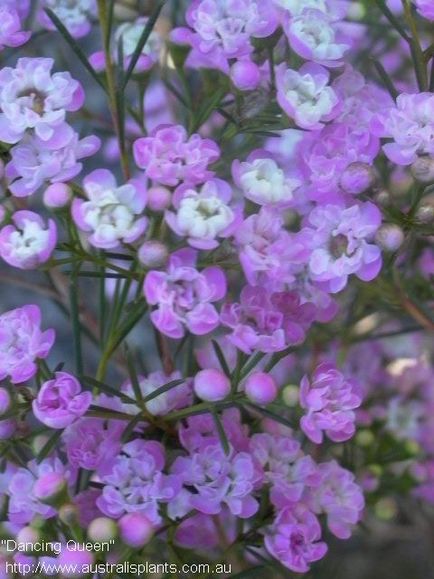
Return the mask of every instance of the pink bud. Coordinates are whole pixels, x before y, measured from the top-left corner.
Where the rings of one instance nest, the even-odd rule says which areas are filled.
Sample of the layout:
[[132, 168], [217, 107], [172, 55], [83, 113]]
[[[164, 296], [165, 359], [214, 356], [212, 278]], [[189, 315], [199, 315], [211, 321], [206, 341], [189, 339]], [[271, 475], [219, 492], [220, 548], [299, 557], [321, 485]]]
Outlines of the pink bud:
[[411, 166], [411, 172], [414, 178], [418, 181], [422, 183], [429, 183], [434, 181], [434, 159], [426, 156], [422, 156], [417, 159]]
[[107, 517], [98, 517], [91, 522], [88, 527], [88, 537], [93, 541], [98, 542], [109, 541], [113, 539], [117, 536], [118, 529], [115, 521]]
[[128, 513], [119, 519], [118, 524], [122, 541], [126, 544], [132, 547], [137, 548], [143, 547], [144, 545], [148, 543], [152, 536], [154, 530], [152, 524], [146, 516], [140, 513]]
[[352, 195], [356, 195], [364, 192], [371, 188], [375, 181], [375, 174], [373, 168], [368, 164], [360, 162], [352, 162], [343, 172], [340, 179], [340, 186], [345, 192]]
[[66, 481], [62, 473], [56, 472], [50, 472], [38, 478], [33, 487], [33, 493], [36, 498], [44, 502], [51, 502], [56, 499], [66, 491]]
[[253, 90], [258, 86], [261, 77], [259, 67], [251, 61], [247, 60], [243, 61], [238, 61], [231, 66], [230, 75], [231, 79], [235, 86], [240, 90]]
[[231, 386], [230, 381], [224, 373], [216, 369], [206, 369], [197, 373], [194, 379], [194, 391], [199, 398], [203, 400], [212, 402], [222, 400], [228, 396], [231, 390]]
[[157, 240], [149, 240], [142, 244], [138, 251], [138, 257], [141, 263], [146, 267], [151, 269], [163, 267], [166, 263], [168, 259], [169, 255], [169, 251], [165, 244]]
[[171, 202], [171, 195], [170, 190], [162, 186], [155, 186], [150, 188], [147, 192], [147, 199], [148, 197], [147, 205], [150, 210], [158, 212], [162, 212], [170, 206]]
[[72, 192], [69, 186], [63, 183], [55, 183], [49, 186], [48, 186], [43, 195], [43, 201], [46, 206], [54, 209], [63, 207], [68, 204], [72, 196]]
[[376, 236], [376, 241], [384, 250], [389, 251], [396, 251], [401, 246], [404, 241], [405, 237], [403, 232], [401, 228], [397, 225], [393, 224], [385, 224], [377, 231]]
[[261, 372], [256, 372], [248, 377], [245, 383], [245, 393], [248, 399], [257, 404], [262, 405], [267, 405], [274, 401], [278, 393], [278, 389], [274, 380], [271, 375]]

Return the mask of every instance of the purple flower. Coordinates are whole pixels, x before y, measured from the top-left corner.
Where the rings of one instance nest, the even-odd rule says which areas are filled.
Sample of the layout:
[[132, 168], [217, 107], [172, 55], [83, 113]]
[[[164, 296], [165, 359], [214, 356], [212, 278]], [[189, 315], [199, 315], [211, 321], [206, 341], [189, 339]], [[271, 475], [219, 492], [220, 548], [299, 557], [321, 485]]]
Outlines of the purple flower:
[[120, 437], [124, 429], [122, 422], [113, 420], [107, 422], [101, 419], [95, 418], [80, 418], [66, 428], [62, 435], [62, 439], [65, 445], [69, 463], [75, 467], [79, 467], [90, 470], [96, 470], [102, 467], [107, 461], [111, 460], [113, 455], [120, 453], [121, 445]]
[[276, 78], [278, 103], [287, 114], [301, 128], [312, 130], [321, 128], [324, 121], [328, 121], [335, 117], [338, 111], [337, 107], [339, 100], [333, 88], [328, 86], [330, 75], [326, 69], [316, 63], [306, 63], [297, 71], [287, 68], [282, 64], [277, 69]]
[[51, 473], [56, 473], [70, 477], [64, 466], [59, 459], [50, 457], [44, 460], [39, 464], [35, 461], [28, 462], [27, 468], [19, 468], [11, 478], [8, 486], [7, 493], [9, 497], [8, 518], [10, 522], [19, 525], [24, 525], [30, 522], [35, 515], [46, 519], [54, 516], [56, 512], [53, 508], [37, 499], [34, 493], [34, 489], [35, 485], [39, 479]]
[[342, 64], [342, 58], [350, 46], [340, 36], [337, 31], [337, 27], [328, 14], [316, 9], [307, 8], [298, 15], [290, 19], [284, 29], [290, 43], [292, 49], [301, 57], [329, 67], [336, 67]]
[[39, 13], [39, 23], [49, 30], [56, 30], [55, 26], [47, 14], [44, 9], [48, 8], [52, 10], [73, 37], [80, 38], [88, 34], [91, 30], [91, 20], [97, 16], [97, 9], [96, 0], [63, 0], [43, 0]]
[[318, 444], [322, 443], [324, 432], [333, 442], [342, 442], [348, 440], [355, 434], [355, 409], [359, 407], [362, 401], [357, 383], [353, 380], [347, 378], [336, 368], [332, 364], [324, 363], [317, 367], [310, 382], [307, 376], [303, 377], [300, 388], [300, 401], [302, 408], [306, 411], [300, 422], [303, 432], [314, 442]]
[[6, 175], [10, 183], [9, 188], [13, 195], [17, 197], [26, 197], [30, 195], [46, 183], [53, 183], [70, 181], [82, 171], [82, 164], [77, 161], [92, 155], [100, 148], [100, 140], [94, 136], [89, 136], [79, 140], [77, 133], [69, 125], [64, 125], [49, 139], [44, 141], [36, 137], [25, 139], [10, 149], [11, 160], [6, 167]]
[[424, 18], [434, 21], [434, 6], [431, 0], [414, 0], [414, 2], [419, 12]]
[[231, 205], [232, 192], [230, 187], [225, 181], [218, 179], [213, 179], [205, 182], [198, 190], [187, 184], [180, 185], [176, 190], [173, 196], [173, 204], [175, 211], [166, 211], [165, 217], [166, 221], [173, 231], [179, 235], [187, 237], [190, 245], [199, 249], [212, 249], [218, 246], [218, 237], [227, 237], [232, 235], [240, 221], [242, 207]]
[[82, 392], [80, 382], [73, 376], [65, 372], [56, 372], [54, 378], [44, 383], [32, 405], [33, 411], [38, 420], [51, 428], [58, 429], [63, 429], [71, 424], [86, 413], [92, 401], [92, 394], [89, 392]]
[[209, 139], [204, 139], [197, 134], [189, 136], [182, 125], [160, 125], [153, 130], [148, 137], [143, 137], [134, 142], [134, 157], [137, 165], [145, 171], [146, 176], [154, 181], [165, 185], [176, 186], [183, 181], [193, 184], [201, 183], [213, 176], [213, 172], [208, 170], [208, 166], [219, 158], [220, 152], [215, 142]]
[[186, 28], [173, 31], [173, 39], [191, 45], [193, 49], [188, 62], [192, 65], [197, 64], [211, 68], [217, 68], [227, 73], [229, 72], [229, 61], [245, 57], [253, 51], [252, 39], [257, 38], [263, 38], [271, 35], [277, 27], [278, 23], [277, 15], [272, 6], [266, 6], [258, 0], [192, 0], [186, 14], [186, 19], [190, 29]]
[[105, 169], [97, 169], [85, 177], [83, 184], [88, 200], [74, 199], [72, 206], [72, 212], [73, 218], [78, 227], [89, 234], [89, 242], [96, 247], [106, 249], [115, 249], [123, 242], [130, 243], [141, 237], [147, 226], [147, 218], [142, 215], [146, 202], [146, 192], [142, 184], [137, 180], [132, 180], [118, 188], [115, 178], [111, 172]]
[[34, 376], [37, 371], [36, 358], [47, 358], [55, 338], [55, 331], [51, 329], [42, 332], [40, 328], [41, 316], [39, 307], [35, 305], [26, 305], [0, 315], [0, 381], [8, 377], [15, 384], [25, 382]]
[[22, 24], [20, 16], [18, 12], [14, 6], [9, 6], [8, 4], [0, 6], [0, 50], [6, 47], [17, 47], [22, 45], [27, 42], [31, 35], [31, 32], [22, 30]]
[[178, 457], [173, 464], [171, 471], [188, 487], [193, 487], [195, 492], [184, 495], [187, 497], [186, 512], [192, 508], [197, 509], [201, 513], [213, 515], [221, 513], [223, 505], [227, 505], [231, 513], [241, 518], [249, 518], [257, 512], [259, 506], [256, 500], [252, 495], [259, 480], [252, 458], [248, 453], [231, 451], [229, 455], [225, 454], [219, 443], [215, 445], [206, 447], [188, 457]]
[[9, 265], [22, 269], [34, 269], [47, 261], [50, 257], [56, 245], [57, 239], [57, 229], [54, 221], [50, 219], [47, 227], [39, 214], [25, 210], [15, 212], [12, 216], [13, 224], [7, 225], [0, 230], [0, 255]]
[[154, 325], [164, 334], [173, 338], [180, 338], [184, 335], [185, 327], [193, 334], [202, 335], [211, 332], [219, 325], [219, 315], [212, 303], [220, 300], [226, 295], [226, 281], [223, 271], [218, 267], [209, 267], [199, 272], [196, 268], [197, 252], [192, 249], [183, 249], [172, 253], [166, 272], [150, 271], [145, 278], [144, 293], [149, 304], [158, 306], [151, 314], [151, 319]]
[[349, 471], [341, 467], [337, 462], [333, 460], [319, 465], [319, 472], [321, 476], [321, 482], [315, 489], [312, 494], [312, 507], [315, 512], [320, 513], [325, 513], [327, 516], [327, 523], [330, 530], [335, 536], [341, 539], [346, 539], [350, 537], [352, 528], [361, 518], [364, 507], [364, 499], [362, 491], [360, 487], [355, 481], [354, 475]]
[[7, 66], [0, 71], [0, 139], [7, 143], [15, 144], [23, 137], [26, 131], [33, 130], [38, 138], [45, 141], [53, 138], [65, 120], [66, 112], [78, 110], [83, 105], [84, 93], [79, 82], [73, 79], [68, 72], [51, 73], [54, 62], [51, 58], [20, 58], [15, 69]]
[[410, 165], [420, 156], [426, 154], [434, 157], [434, 146], [432, 136], [434, 128], [434, 94], [426, 92], [415, 94], [403, 94], [399, 95], [394, 106], [384, 113], [379, 115], [372, 123], [373, 133], [378, 136], [392, 138], [394, 142], [389, 142], [382, 146], [387, 157], [394, 163], [398, 165]]
[[[186, 407], [192, 403], [192, 390], [191, 381], [187, 380], [165, 392], [164, 392], [145, 403], [146, 408], [153, 416], [163, 416], [174, 410]], [[142, 394], [144, 398], [152, 394], [164, 385], [181, 378], [181, 373], [176, 371], [168, 375], [161, 371], [157, 371], [149, 374], [148, 376], [138, 376], [138, 381]], [[122, 385], [122, 390], [132, 397], [134, 397], [134, 389], [129, 381]], [[140, 411], [136, 407], [124, 404], [125, 412], [136, 412]]]
[[241, 190], [246, 198], [260, 205], [285, 205], [290, 204], [294, 196], [294, 191], [299, 185], [299, 181], [285, 174], [269, 152], [264, 150], [259, 149], [254, 151], [247, 157], [246, 161], [242, 162], [235, 160], [232, 165], [232, 173], [234, 181]]
[[223, 306], [221, 316], [222, 324], [232, 329], [232, 334], [228, 337], [234, 345], [245, 353], [249, 354], [256, 350], [267, 353], [280, 351], [289, 345], [302, 343], [305, 337], [305, 332], [313, 321], [315, 316], [315, 308], [310, 304], [301, 304], [298, 294], [291, 292], [284, 292], [270, 293], [265, 288], [245, 286], [241, 291], [240, 303], [227, 303]]
[[265, 545], [270, 554], [286, 567], [297, 573], [306, 573], [310, 568], [310, 564], [324, 557], [327, 551], [327, 545], [321, 541], [321, 527], [315, 515], [308, 510], [301, 507], [296, 509], [288, 508], [281, 511], [267, 531], [265, 537]]
[[369, 202], [354, 205], [347, 208], [335, 205], [319, 206], [312, 210], [307, 221], [308, 227], [302, 231], [306, 236], [312, 250], [309, 260], [309, 268], [312, 279], [321, 283], [322, 287], [332, 293], [338, 292], [346, 286], [349, 275], [356, 274], [358, 278], [364, 281], [370, 281], [376, 277], [381, 269], [382, 261], [380, 248], [371, 242], [381, 223], [381, 214], [377, 207]]
[[102, 494], [97, 500], [97, 505], [100, 510], [109, 517], [118, 518], [126, 513], [139, 512], [147, 516], [154, 525], [158, 525], [162, 522], [159, 511], [160, 503], [166, 503], [173, 500], [180, 490], [181, 482], [177, 476], [162, 474], [165, 461], [163, 445], [155, 441], [146, 441], [137, 439], [124, 445], [122, 452], [113, 459], [110, 465], [106, 465], [99, 472], [101, 481], [104, 485]]

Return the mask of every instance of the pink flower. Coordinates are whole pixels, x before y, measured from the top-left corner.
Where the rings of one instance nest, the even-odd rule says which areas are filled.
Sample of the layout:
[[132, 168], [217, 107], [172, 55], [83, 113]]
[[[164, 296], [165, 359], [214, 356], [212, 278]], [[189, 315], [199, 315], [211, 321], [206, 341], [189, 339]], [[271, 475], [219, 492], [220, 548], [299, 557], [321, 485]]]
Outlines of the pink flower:
[[425, 18], [434, 21], [434, 6], [431, 0], [414, 0], [414, 2], [420, 14]]
[[96, 0], [75, 0], [72, 2], [69, 0], [43, 0], [39, 12], [39, 21], [47, 30], [56, 30], [55, 26], [43, 8], [50, 8], [60, 20], [74, 38], [80, 38], [88, 34], [91, 30], [91, 19], [97, 17], [97, 6]]
[[240, 303], [227, 303], [223, 306], [221, 316], [222, 324], [232, 329], [232, 334], [228, 337], [234, 345], [245, 353], [249, 354], [257, 350], [266, 353], [281, 351], [287, 346], [302, 343], [305, 337], [305, 331], [309, 328], [315, 317], [315, 308], [310, 304], [301, 304], [298, 294], [291, 292], [282, 292], [270, 293], [265, 288], [245, 286], [241, 292]]
[[289, 117], [293, 119], [298, 126], [305, 129], [313, 130], [321, 128], [324, 122], [332, 119], [337, 115], [339, 100], [333, 88], [329, 86], [329, 72], [321, 66], [314, 63], [306, 63], [297, 71], [285, 67], [285, 65], [280, 65], [277, 69], [276, 79], [277, 89], [277, 99], [279, 104]]
[[9, 265], [22, 269], [34, 269], [48, 260], [53, 252], [57, 241], [57, 229], [54, 221], [50, 219], [47, 227], [41, 217], [36, 213], [25, 210], [15, 212], [12, 216], [13, 224], [7, 225], [0, 230], [0, 255]]
[[308, 510], [301, 507], [294, 510], [290, 508], [282, 510], [273, 523], [267, 530], [265, 537], [265, 546], [272, 556], [289, 569], [297, 573], [304, 573], [310, 570], [310, 564], [324, 557], [327, 551], [326, 543], [320, 541], [321, 535], [321, 527], [315, 515]]
[[34, 376], [37, 371], [36, 358], [47, 358], [55, 338], [55, 333], [52, 329], [42, 332], [40, 328], [41, 316], [39, 307], [35, 305], [26, 305], [0, 315], [0, 381], [8, 377], [15, 384], [25, 382]]
[[218, 237], [227, 237], [233, 234], [241, 219], [242, 205], [235, 206], [231, 204], [232, 192], [230, 187], [225, 181], [218, 179], [213, 179], [206, 182], [198, 189], [186, 184], [178, 186], [173, 196], [173, 204], [175, 211], [166, 211], [165, 217], [166, 221], [173, 231], [181, 236], [186, 236], [190, 245], [199, 249], [212, 249], [218, 246]]
[[81, 159], [93, 155], [100, 148], [100, 140], [94, 136], [89, 136], [79, 140], [77, 133], [65, 123], [50, 139], [44, 141], [36, 137], [24, 139], [10, 150], [11, 160], [6, 167], [6, 176], [10, 182], [9, 189], [15, 197], [25, 197], [29, 196], [46, 183], [53, 183], [70, 181], [80, 173], [82, 169]]
[[33, 411], [37, 419], [51, 428], [60, 429], [67, 427], [79, 418], [86, 413], [92, 401], [92, 394], [89, 392], [82, 392], [80, 382], [73, 376], [65, 372], [56, 372], [54, 378], [44, 383], [38, 393], [37, 397], [33, 402]]
[[67, 111], [76, 111], [82, 106], [84, 98], [84, 92], [79, 82], [73, 79], [68, 72], [50, 73], [55, 61], [49, 58], [20, 58], [15, 68], [5, 67], [0, 72], [0, 139], [7, 143], [15, 144], [29, 131], [34, 131], [37, 137], [44, 141], [55, 138], [58, 130], [64, 122]]
[[22, 23], [19, 14], [15, 8], [7, 5], [0, 6], [0, 50], [6, 47], [17, 47], [22, 45], [27, 42], [31, 35], [31, 32], [22, 30]]
[[137, 165], [145, 171], [146, 176], [156, 182], [174, 187], [183, 181], [193, 184], [201, 183], [213, 176], [213, 172], [208, 170], [208, 166], [219, 158], [220, 154], [218, 146], [211, 139], [204, 139], [197, 134], [189, 136], [182, 125], [160, 125], [153, 130], [148, 137], [143, 137], [134, 142], [134, 157]]
[[376, 277], [381, 269], [382, 261], [380, 248], [370, 242], [381, 225], [381, 214], [377, 207], [369, 202], [354, 205], [347, 208], [335, 205], [319, 206], [312, 210], [307, 221], [307, 226], [302, 232], [306, 237], [306, 242], [310, 245], [312, 252], [309, 261], [309, 267], [311, 278], [317, 282], [321, 282], [320, 286], [332, 293], [338, 292], [346, 286], [349, 275], [356, 274], [358, 278], [364, 281], [370, 281]]
[[147, 228], [147, 218], [142, 215], [146, 202], [146, 192], [142, 184], [137, 180], [132, 180], [118, 188], [115, 178], [111, 172], [105, 169], [98, 169], [86, 176], [83, 182], [84, 190], [89, 200], [75, 198], [72, 205], [72, 216], [78, 227], [89, 234], [89, 242], [96, 247], [106, 249], [113, 249], [118, 247], [122, 242], [131, 243], [140, 237]]
[[320, 444], [323, 440], [323, 431], [333, 442], [342, 442], [348, 440], [355, 434], [355, 409], [359, 407], [362, 401], [358, 386], [354, 380], [347, 380], [341, 372], [330, 364], [324, 363], [317, 367], [310, 383], [307, 375], [302, 378], [300, 390], [300, 400], [302, 408], [306, 411], [300, 422], [302, 430], [313, 442]]
[[173, 252], [166, 272], [150, 271], [145, 278], [144, 293], [149, 304], [158, 306], [151, 314], [151, 319], [153, 323], [162, 333], [173, 338], [181, 338], [184, 334], [186, 328], [194, 334], [201, 335], [209, 333], [219, 325], [219, 315], [212, 303], [220, 300], [226, 295], [226, 281], [223, 271], [218, 267], [209, 267], [199, 272], [196, 268], [197, 252], [191, 249], [186, 249]]

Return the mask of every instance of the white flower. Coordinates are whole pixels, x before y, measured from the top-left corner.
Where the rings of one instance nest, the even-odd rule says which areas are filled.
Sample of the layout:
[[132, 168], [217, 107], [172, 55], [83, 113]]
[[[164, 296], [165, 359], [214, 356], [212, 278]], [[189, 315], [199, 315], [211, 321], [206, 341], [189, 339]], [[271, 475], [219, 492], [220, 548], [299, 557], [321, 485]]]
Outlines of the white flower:
[[326, 0], [274, 0], [274, 3], [278, 6], [288, 11], [291, 15], [295, 16], [300, 14], [304, 9], [311, 8], [319, 10], [325, 13], [327, 13], [328, 8]]
[[[121, 41], [122, 43], [123, 53], [124, 57], [132, 56], [135, 51], [148, 20], [147, 18], [140, 18], [133, 22], [128, 22], [124, 23], [117, 28], [115, 35], [115, 40], [117, 46]], [[147, 55], [152, 57], [158, 54], [162, 46], [162, 41], [160, 36], [156, 31], [152, 31], [148, 38], [146, 43], [142, 50], [142, 54]]]

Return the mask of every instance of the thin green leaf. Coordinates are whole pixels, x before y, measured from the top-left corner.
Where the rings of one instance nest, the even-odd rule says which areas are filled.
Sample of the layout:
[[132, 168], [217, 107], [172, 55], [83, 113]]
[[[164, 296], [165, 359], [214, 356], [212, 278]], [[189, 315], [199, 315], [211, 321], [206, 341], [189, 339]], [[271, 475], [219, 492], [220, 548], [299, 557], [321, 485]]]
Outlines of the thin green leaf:
[[140, 413], [139, 413], [132, 419], [126, 427], [122, 434], [121, 438], [122, 442], [127, 442], [130, 436], [134, 431], [134, 430], [138, 424], [142, 421], [142, 417]]
[[70, 46], [78, 58], [89, 73], [102, 89], [106, 92], [106, 88], [104, 83], [90, 63], [78, 43], [71, 35], [60, 19], [58, 17], [51, 9], [45, 7], [45, 11], [56, 28]]
[[99, 391], [103, 392], [109, 395], [114, 396], [122, 400], [123, 402], [136, 405], [136, 400], [124, 393], [100, 381], [88, 376], [80, 376], [80, 380], [85, 383], [95, 388]]
[[36, 460], [39, 465], [50, 453], [54, 449], [62, 434], [63, 430], [57, 430], [48, 440], [42, 448], [38, 454]]
[[213, 409], [211, 413], [216, 427], [216, 428], [220, 441], [222, 447], [226, 455], [229, 455], [230, 451], [230, 445], [228, 440], [222, 423], [216, 411]]
[[186, 382], [185, 381], [184, 379], [176, 379], [178, 380], [173, 380], [157, 389], [143, 398], [143, 402], [146, 403], [156, 398], [162, 394]]
[[266, 417], [271, 419], [289, 428], [293, 429], [294, 425], [292, 422], [278, 414], [276, 414], [268, 409], [262, 407], [250, 402], [244, 403], [249, 407], [265, 416]]
[[231, 374], [229, 367], [227, 363], [223, 352], [217, 340], [213, 339], [212, 338], [211, 342], [221, 367], [224, 373], [228, 376], [232, 375]]
[[130, 380], [134, 393], [137, 402], [141, 403], [143, 400], [143, 396], [137, 374], [134, 366], [134, 362], [131, 353], [127, 344], [125, 344], [124, 348], [125, 352], [125, 356], [127, 361], [128, 372]]
[[70, 281], [69, 291], [71, 320], [73, 333], [73, 345], [75, 362], [75, 366], [77, 374], [82, 374], [83, 370], [83, 358], [82, 354], [81, 331], [79, 300], [79, 287], [77, 277], [79, 273], [79, 267], [76, 267], [73, 272]]

